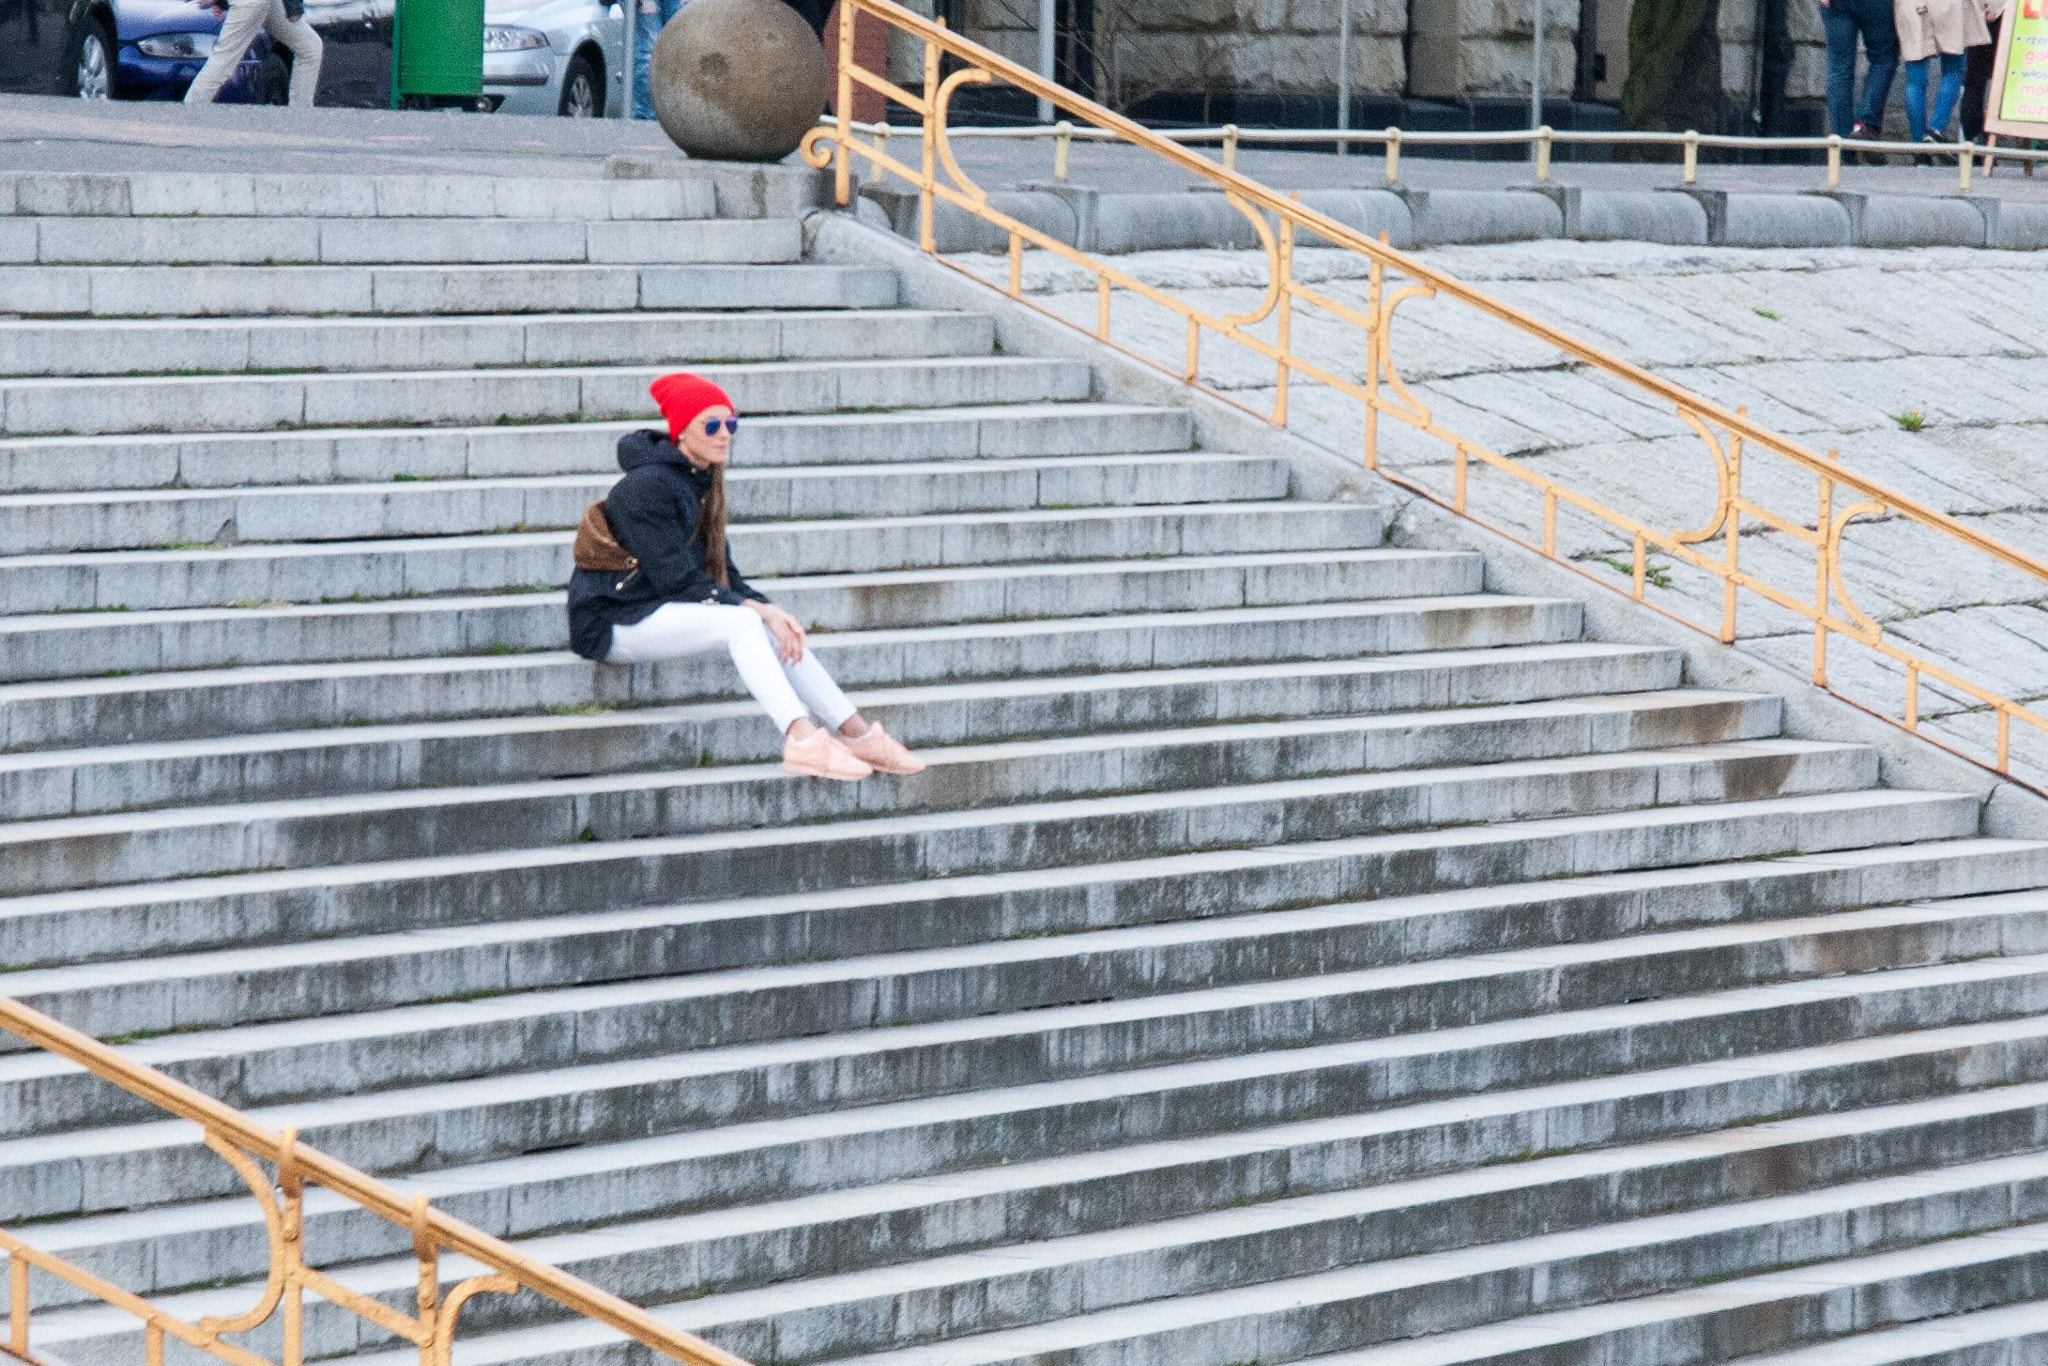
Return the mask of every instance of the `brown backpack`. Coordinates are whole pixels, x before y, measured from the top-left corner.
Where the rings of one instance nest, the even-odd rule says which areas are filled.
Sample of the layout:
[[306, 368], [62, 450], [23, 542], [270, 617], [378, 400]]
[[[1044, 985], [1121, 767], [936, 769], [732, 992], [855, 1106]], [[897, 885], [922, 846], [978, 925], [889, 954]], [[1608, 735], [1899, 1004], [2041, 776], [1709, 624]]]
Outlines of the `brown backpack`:
[[600, 500], [587, 506], [578, 526], [573, 547], [574, 566], [580, 570], [592, 570], [618, 574], [629, 574], [638, 568], [638, 559], [626, 551], [615, 538], [610, 527], [604, 502]]

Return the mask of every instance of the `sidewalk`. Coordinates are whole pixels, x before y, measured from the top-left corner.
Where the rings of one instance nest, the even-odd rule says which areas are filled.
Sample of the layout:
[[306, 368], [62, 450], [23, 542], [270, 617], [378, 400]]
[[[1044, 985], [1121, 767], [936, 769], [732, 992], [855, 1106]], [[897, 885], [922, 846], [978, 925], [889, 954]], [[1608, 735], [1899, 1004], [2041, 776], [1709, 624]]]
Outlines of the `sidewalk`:
[[[159, 103], [96, 103], [51, 97], [0, 95], [0, 170], [123, 172], [168, 170], [334, 174], [448, 173], [598, 177], [607, 155], [682, 157], [655, 123], [517, 116], [216, 105], [202, 109]], [[1383, 188], [1383, 159], [1243, 147], [1238, 169], [1278, 189]], [[1197, 179], [1138, 148], [1077, 142], [1071, 149], [1071, 181], [1121, 193], [1179, 191]], [[953, 144], [964, 171], [990, 190], [1052, 177], [1053, 143], [962, 138]], [[1402, 185], [1420, 189], [1496, 190], [1530, 183], [1529, 163], [1432, 159], [1409, 150], [1402, 158]], [[1843, 166], [1842, 189], [1872, 194], [1945, 196], [1957, 194], [1957, 172], [1952, 160], [1935, 168]], [[1677, 164], [1555, 162], [1552, 181], [1593, 190], [1645, 190], [1679, 183]], [[1701, 164], [1700, 187], [1786, 193], [1825, 188], [1825, 167]], [[1990, 177], [1974, 176], [1971, 194], [2048, 201], [2048, 170], [2030, 178], [2009, 163]], [[914, 129], [891, 139], [899, 157], [918, 140]], [[1193, 149], [1215, 159], [1220, 150]]]

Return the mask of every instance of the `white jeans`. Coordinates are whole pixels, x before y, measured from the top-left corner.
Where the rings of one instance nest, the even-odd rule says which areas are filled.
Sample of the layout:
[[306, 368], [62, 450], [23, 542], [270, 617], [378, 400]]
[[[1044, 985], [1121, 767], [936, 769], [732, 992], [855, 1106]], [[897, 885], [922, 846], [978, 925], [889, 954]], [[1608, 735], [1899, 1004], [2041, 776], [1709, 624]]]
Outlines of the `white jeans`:
[[319, 79], [323, 50], [322, 40], [309, 23], [286, 19], [282, 0], [238, 0], [229, 7], [211, 54], [183, 98], [186, 104], [211, 104], [230, 78], [260, 29], [266, 29], [274, 40], [294, 53], [288, 101], [292, 107], [312, 107]]
[[779, 731], [786, 732], [793, 722], [813, 712], [835, 731], [857, 711], [807, 648], [794, 665], [782, 664], [765, 622], [749, 607], [714, 604], [665, 603], [637, 624], [612, 626], [612, 646], [606, 662], [625, 664], [655, 662], [722, 648], [727, 649], [746, 687], [767, 712]]

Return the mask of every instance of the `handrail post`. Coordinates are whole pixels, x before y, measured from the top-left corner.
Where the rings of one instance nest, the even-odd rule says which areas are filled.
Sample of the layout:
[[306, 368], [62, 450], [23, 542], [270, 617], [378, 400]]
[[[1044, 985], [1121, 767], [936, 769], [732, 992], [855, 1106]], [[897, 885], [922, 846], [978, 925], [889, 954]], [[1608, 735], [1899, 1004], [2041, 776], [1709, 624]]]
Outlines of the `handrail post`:
[[1073, 134], [1073, 124], [1067, 120], [1060, 120], [1056, 126], [1055, 143], [1054, 180], [1060, 182], [1067, 181], [1069, 174], [1069, 157]]
[[1699, 140], [1700, 136], [1696, 130], [1687, 130], [1684, 135], [1685, 139], [1682, 180], [1684, 184], [1690, 185], [1696, 182]]
[[1535, 143], [1535, 180], [1539, 183], [1547, 182], [1549, 178], [1552, 153], [1552, 127], [1545, 125], [1538, 128]]
[[839, 49], [839, 63], [837, 68], [836, 113], [838, 133], [834, 176], [836, 205], [843, 208], [851, 203], [850, 148], [852, 136], [853, 79], [851, 73], [855, 61], [854, 32], [857, 6], [851, 3], [842, 4], [838, 37]]
[[1402, 140], [1402, 132], [1399, 127], [1389, 126], [1386, 130], [1385, 165], [1385, 180], [1390, 184], [1398, 183]]
[[1959, 192], [1967, 194], [1971, 188], [1972, 168], [1976, 150], [1975, 144], [1966, 140], [1959, 152]]
[[1236, 168], [1239, 128], [1235, 123], [1223, 125], [1222, 162], [1224, 169], [1234, 171]]
[[1839, 189], [1840, 181], [1842, 137], [1831, 132], [1827, 140], [1827, 187], [1831, 192]]

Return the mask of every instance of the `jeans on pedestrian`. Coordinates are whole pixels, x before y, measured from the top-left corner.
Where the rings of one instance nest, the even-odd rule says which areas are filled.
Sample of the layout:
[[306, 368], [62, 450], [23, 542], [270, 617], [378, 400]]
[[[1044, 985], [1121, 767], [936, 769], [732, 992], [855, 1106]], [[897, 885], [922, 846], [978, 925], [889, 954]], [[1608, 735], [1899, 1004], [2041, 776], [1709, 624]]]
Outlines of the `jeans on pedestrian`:
[[[1827, 98], [1832, 132], [1847, 138], [1857, 122], [1879, 127], [1900, 54], [1891, 0], [1832, 0], [1822, 12], [1827, 43], [1828, 71]], [[1860, 34], [1868, 66], [1860, 112], [1855, 99], [1856, 45]]]
[[1929, 72], [1935, 61], [1934, 56], [1905, 63], [1905, 102], [1911, 141], [1918, 143], [1931, 131], [1938, 140], [1946, 140], [1946, 131], [1961, 94], [1967, 58], [1963, 53], [1939, 55], [1941, 75], [1931, 116], [1927, 105]]
[[294, 53], [288, 100], [292, 107], [312, 107], [323, 60], [323, 41], [305, 19], [291, 20], [285, 16], [283, 0], [238, 0], [229, 7], [212, 52], [184, 95], [185, 104], [211, 104], [235, 70], [260, 29], [269, 31], [272, 39]]
[[635, 38], [632, 107], [632, 117], [650, 120], [655, 117], [649, 82], [649, 66], [652, 49], [663, 27], [679, 12], [686, 0], [629, 0], [634, 6], [637, 18]]

